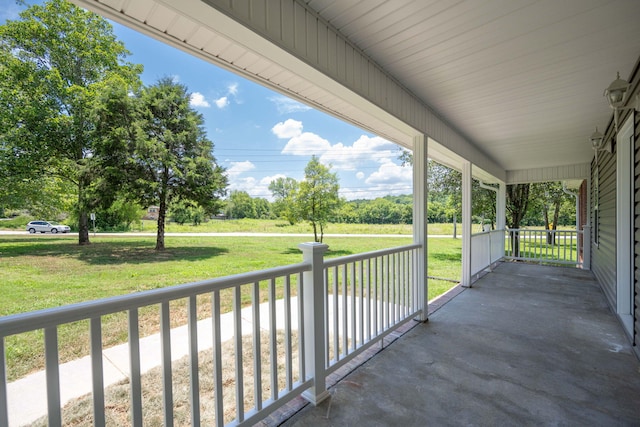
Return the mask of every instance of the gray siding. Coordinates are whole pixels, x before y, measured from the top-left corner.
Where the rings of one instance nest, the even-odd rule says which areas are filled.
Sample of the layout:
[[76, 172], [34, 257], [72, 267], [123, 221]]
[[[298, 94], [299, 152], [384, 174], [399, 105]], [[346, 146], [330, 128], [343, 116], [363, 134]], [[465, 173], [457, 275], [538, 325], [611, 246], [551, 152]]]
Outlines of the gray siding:
[[[591, 211], [593, 225], [598, 219], [598, 245], [592, 246], [592, 269], [600, 283], [610, 304], [615, 308], [616, 300], [616, 160], [615, 145], [613, 154], [602, 151], [598, 153], [598, 167], [593, 168], [593, 174], [598, 173], [598, 177], [592, 176], [592, 182], [599, 182], [598, 218], [594, 218], [595, 210]], [[592, 188], [592, 202], [596, 203], [595, 188]]]
[[640, 113], [635, 113], [635, 121], [634, 168], [635, 175], [634, 186], [634, 276], [634, 332], [633, 343], [639, 358], [640, 356], [640, 349], [637, 347], [640, 342]]

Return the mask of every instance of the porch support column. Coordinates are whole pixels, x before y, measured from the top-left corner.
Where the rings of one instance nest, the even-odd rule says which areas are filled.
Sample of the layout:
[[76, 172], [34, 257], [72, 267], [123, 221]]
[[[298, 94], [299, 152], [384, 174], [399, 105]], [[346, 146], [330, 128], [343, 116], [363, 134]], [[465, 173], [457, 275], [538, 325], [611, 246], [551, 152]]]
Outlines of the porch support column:
[[330, 396], [326, 386], [325, 331], [324, 280], [324, 254], [328, 249], [328, 245], [314, 242], [303, 243], [298, 246], [302, 251], [304, 262], [311, 265], [312, 269], [303, 273], [303, 285], [304, 293], [303, 297], [305, 346], [304, 351], [306, 374], [305, 380], [313, 377], [313, 386], [301, 393], [305, 399], [316, 406]]
[[417, 250], [414, 268], [414, 281], [416, 301], [421, 313], [417, 320], [422, 321], [428, 321], [428, 309], [427, 248], [427, 204], [428, 186], [427, 182], [428, 168], [428, 138], [425, 134], [414, 137], [413, 144], [413, 242], [422, 246]]
[[498, 192], [496, 194], [496, 230], [506, 230], [506, 184], [503, 182], [499, 182]]
[[471, 245], [472, 223], [472, 199], [471, 195], [472, 181], [472, 167], [471, 162], [465, 161], [462, 165], [462, 278], [461, 283], [463, 287], [471, 287]]

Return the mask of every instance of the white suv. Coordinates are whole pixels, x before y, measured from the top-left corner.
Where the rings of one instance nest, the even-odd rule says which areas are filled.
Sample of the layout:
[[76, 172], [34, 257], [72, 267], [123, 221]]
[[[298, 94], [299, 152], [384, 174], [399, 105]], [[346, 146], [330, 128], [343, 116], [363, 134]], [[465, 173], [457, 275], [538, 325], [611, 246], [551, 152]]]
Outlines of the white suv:
[[59, 232], [66, 233], [70, 231], [70, 227], [66, 225], [57, 224], [52, 222], [42, 221], [32, 221], [27, 224], [26, 229], [30, 233], [34, 233], [38, 232], [43, 233], [50, 232], [55, 234]]

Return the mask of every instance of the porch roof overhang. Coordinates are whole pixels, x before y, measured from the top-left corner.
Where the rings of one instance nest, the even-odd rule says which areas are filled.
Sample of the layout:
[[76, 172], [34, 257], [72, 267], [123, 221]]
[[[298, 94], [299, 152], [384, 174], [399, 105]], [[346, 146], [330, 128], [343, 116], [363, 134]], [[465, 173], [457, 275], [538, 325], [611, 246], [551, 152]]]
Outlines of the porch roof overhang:
[[640, 51], [640, 2], [632, 0], [505, 1], [389, 0], [344, 1], [318, 0], [223, 1], [219, 0], [72, 0], [79, 5], [237, 73], [410, 149], [415, 135], [429, 135], [431, 158], [459, 169], [462, 161], [472, 161], [475, 176], [486, 181], [520, 182], [525, 179], [544, 180], [550, 174], [560, 179], [586, 179], [593, 154], [588, 138], [597, 125], [601, 130], [610, 125], [612, 113], [602, 94], [618, 70], [624, 78], [632, 72]]

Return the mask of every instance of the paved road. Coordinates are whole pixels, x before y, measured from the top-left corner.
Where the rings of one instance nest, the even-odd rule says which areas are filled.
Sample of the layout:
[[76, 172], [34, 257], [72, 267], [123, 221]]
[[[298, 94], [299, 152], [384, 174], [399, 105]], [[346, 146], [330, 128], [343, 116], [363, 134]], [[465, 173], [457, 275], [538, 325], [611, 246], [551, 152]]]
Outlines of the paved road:
[[[290, 233], [266, 233], [244, 232], [212, 232], [192, 233], [188, 232], [178, 233], [173, 233], [167, 232], [164, 236], [184, 236], [191, 237], [195, 236], [212, 237], [307, 237], [312, 238], [314, 234], [310, 233], [305, 234], [303, 233], [298, 234]], [[324, 238], [335, 237], [402, 237], [411, 238], [413, 235], [403, 234], [324, 234]], [[133, 233], [98, 233], [96, 234], [90, 233], [90, 237], [111, 236], [117, 236], [138, 237], [142, 236], [149, 237], [155, 237], [156, 233], [137, 232]], [[0, 235], [28, 235], [29, 233], [25, 231], [4, 230], [0, 230]], [[47, 233], [43, 234], [38, 233], [37, 236], [77, 236], [77, 233], [57, 234], [51, 234]], [[430, 238], [451, 238], [451, 235], [429, 235]]]

